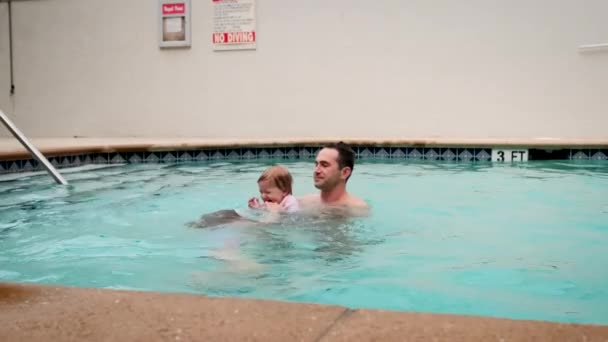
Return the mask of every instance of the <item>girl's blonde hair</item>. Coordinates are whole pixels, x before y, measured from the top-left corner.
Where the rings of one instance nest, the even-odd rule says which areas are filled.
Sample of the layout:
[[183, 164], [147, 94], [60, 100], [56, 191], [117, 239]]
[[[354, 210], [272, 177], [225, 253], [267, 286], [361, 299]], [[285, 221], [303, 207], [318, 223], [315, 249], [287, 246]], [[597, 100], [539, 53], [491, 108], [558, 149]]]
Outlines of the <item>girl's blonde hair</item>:
[[257, 183], [268, 180], [272, 182], [278, 189], [291, 195], [292, 193], [292, 187], [293, 179], [290, 173], [286, 168], [282, 166], [277, 165], [269, 168], [265, 170], [259, 178]]

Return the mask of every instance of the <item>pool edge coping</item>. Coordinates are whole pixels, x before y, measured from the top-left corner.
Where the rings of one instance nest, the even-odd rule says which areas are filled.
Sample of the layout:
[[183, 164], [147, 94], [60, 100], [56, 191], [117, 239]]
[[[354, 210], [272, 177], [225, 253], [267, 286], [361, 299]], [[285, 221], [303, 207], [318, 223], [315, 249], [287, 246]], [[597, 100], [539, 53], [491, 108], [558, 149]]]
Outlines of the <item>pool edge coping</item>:
[[0, 282], [0, 317], [4, 323], [0, 327], [0, 335], [12, 340], [72, 340], [85, 338], [92, 341], [113, 339], [120, 337], [130, 340], [145, 338], [149, 340], [219, 340], [302, 340], [306, 341], [397, 340], [407, 336], [413, 340], [450, 340], [457, 341], [484, 340], [502, 338], [506, 340], [583, 340], [608, 340], [608, 325], [568, 323], [477, 316], [363, 309], [350, 309], [343, 306], [230, 297], [210, 297], [196, 294], [164, 293], [151, 291], [119, 290], [10, 282]]
[[[309, 146], [322, 146], [328, 143], [342, 141], [352, 145], [376, 147], [398, 147], [402, 146], [421, 147], [449, 147], [506, 148], [534, 148], [551, 150], [563, 148], [580, 149], [601, 149], [608, 148], [608, 139], [473, 139], [456, 139], [446, 138], [428, 139], [388, 138], [384, 139], [336, 138], [312, 138], [290, 139], [285, 138], [269, 139], [224, 139], [202, 138], [35, 138], [31, 141], [43, 154], [56, 155], [83, 153], [95, 153], [141, 151], [159, 151], [214, 148], [261, 148]], [[0, 160], [29, 157], [29, 152], [14, 139], [10, 138], [0, 138]]]

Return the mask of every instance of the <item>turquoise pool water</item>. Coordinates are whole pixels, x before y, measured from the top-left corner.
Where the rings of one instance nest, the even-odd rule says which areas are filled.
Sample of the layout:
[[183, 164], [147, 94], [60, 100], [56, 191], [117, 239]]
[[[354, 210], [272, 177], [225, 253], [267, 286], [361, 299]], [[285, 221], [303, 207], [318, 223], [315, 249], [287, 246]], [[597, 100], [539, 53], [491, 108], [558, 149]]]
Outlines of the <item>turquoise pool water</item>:
[[[90, 287], [181, 292], [345, 305], [349, 307], [482, 315], [513, 318], [608, 324], [608, 163], [534, 162], [516, 165], [385, 162], [359, 162], [350, 181], [351, 191], [366, 199], [372, 206], [372, 217], [346, 220], [311, 220], [274, 226], [252, 228], [232, 226], [212, 230], [192, 229], [185, 225], [202, 214], [225, 208], [238, 208], [245, 212], [248, 197], [257, 194], [256, 179], [268, 163], [256, 162], [132, 165], [64, 173], [71, 187], [56, 187], [48, 176], [0, 177], [0, 280]], [[313, 192], [311, 161], [285, 163], [295, 175], [295, 195]], [[240, 261], [231, 260], [238, 249]]]

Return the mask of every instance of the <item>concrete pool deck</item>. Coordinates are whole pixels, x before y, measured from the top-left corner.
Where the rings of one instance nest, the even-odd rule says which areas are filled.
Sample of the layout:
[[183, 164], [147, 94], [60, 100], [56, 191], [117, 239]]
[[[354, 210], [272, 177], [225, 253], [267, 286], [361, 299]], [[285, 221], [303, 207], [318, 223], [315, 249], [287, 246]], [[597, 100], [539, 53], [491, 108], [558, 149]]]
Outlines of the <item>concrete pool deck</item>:
[[98, 289], [0, 282], [0, 341], [587, 341], [608, 341], [608, 326], [571, 324], [465, 316], [367, 310], [352, 310], [338, 306], [281, 302], [277, 301], [208, 297], [200, 295]]
[[[464, 139], [430, 138], [408, 139], [394, 138], [380, 139], [376, 138], [362, 139], [334, 138], [330, 139], [314, 138], [299, 138], [255, 139], [233, 138], [222, 139], [206, 138], [34, 138], [29, 141], [44, 154], [49, 155], [102, 152], [149, 151], [155, 151], [223, 147], [263, 147], [309, 145], [316, 145], [320, 146], [333, 141], [341, 140], [354, 145], [381, 146], [453, 147], [522, 147], [547, 149], [570, 148], [608, 148], [608, 139], [568, 139], [548, 138], [526, 139]], [[0, 159], [8, 159], [29, 158], [29, 152], [13, 137], [0, 138]]]

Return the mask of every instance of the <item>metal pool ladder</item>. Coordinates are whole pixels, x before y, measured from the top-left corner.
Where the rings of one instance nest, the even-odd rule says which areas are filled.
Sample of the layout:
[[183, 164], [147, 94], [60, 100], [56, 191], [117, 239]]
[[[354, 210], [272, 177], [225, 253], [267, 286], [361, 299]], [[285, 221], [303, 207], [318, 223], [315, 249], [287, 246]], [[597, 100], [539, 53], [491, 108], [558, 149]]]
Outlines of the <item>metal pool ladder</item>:
[[39, 161], [50, 174], [58, 184], [65, 185], [69, 184], [67, 182], [59, 173], [41, 152], [34, 146], [33, 146], [2, 110], [0, 110], [0, 119], [13, 135], [14, 137], [18, 139], [23, 146], [29, 151], [31, 155]]

